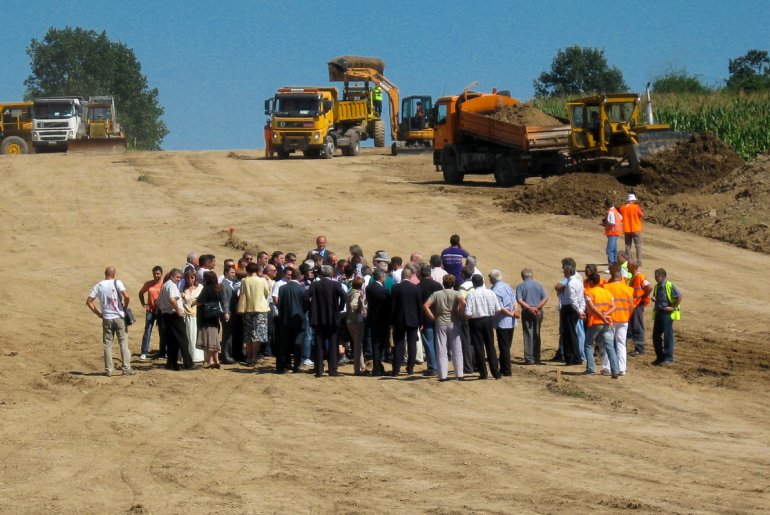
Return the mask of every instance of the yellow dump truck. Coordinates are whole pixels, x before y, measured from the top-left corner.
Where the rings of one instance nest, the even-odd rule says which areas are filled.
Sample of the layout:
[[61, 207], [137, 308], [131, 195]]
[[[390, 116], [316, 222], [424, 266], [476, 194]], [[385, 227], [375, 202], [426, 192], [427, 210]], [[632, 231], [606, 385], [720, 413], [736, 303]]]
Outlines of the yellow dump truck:
[[32, 152], [32, 127], [33, 123], [32, 118], [32, 102], [0, 102], [0, 154], [7, 155], [27, 154]]
[[329, 159], [333, 157], [338, 147], [344, 155], [351, 156], [359, 155], [360, 142], [368, 137], [366, 131], [368, 109], [367, 100], [339, 100], [337, 88], [331, 87], [297, 86], [280, 87], [273, 97], [265, 100], [265, 114], [269, 116], [272, 150], [280, 158], [286, 158], [295, 151], [301, 151], [305, 157], [322, 157]]

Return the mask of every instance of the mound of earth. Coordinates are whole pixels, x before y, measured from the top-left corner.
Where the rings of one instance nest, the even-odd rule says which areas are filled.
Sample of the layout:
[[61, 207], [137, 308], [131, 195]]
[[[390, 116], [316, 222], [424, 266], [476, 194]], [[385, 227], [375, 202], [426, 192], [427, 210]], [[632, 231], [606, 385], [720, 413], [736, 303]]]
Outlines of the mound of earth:
[[489, 115], [491, 117], [497, 120], [514, 124], [534, 126], [554, 126], [563, 125], [560, 120], [527, 103], [521, 103], [516, 105], [504, 106]]
[[562, 176], [548, 178], [538, 183], [529, 185], [525, 188], [512, 190], [512, 196], [502, 204], [505, 211], [532, 213], [549, 213], [565, 215], [574, 215], [586, 218], [602, 217], [604, 213], [603, 201], [609, 197], [619, 201], [625, 197], [627, 188], [612, 176], [604, 174], [575, 173]]
[[705, 186], [695, 193], [675, 195], [661, 200], [646, 207], [647, 220], [669, 227], [694, 233], [730, 243], [742, 248], [770, 254], [770, 154], [763, 154], [750, 163], [736, 169], [715, 183]]
[[657, 194], [673, 194], [700, 188], [724, 177], [745, 163], [740, 156], [727, 144], [711, 133], [693, 134], [690, 140], [678, 143], [671, 148], [659, 152], [645, 159], [643, 163], [643, 172], [641, 183]]

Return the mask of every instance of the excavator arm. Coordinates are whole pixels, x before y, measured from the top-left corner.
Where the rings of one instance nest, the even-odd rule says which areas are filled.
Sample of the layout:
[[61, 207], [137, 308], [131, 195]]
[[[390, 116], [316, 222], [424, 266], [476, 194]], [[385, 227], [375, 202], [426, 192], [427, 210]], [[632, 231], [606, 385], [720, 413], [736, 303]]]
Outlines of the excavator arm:
[[395, 141], [397, 137], [400, 100], [399, 91], [396, 85], [384, 76], [381, 72], [374, 68], [352, 66], [344, 59], [340, 58], [329, 62], [330, 74], [330, 79], [344, 82], [353, 81], [370, 81], [381, 88], [388, 95], [390, 122], [391, 138]]

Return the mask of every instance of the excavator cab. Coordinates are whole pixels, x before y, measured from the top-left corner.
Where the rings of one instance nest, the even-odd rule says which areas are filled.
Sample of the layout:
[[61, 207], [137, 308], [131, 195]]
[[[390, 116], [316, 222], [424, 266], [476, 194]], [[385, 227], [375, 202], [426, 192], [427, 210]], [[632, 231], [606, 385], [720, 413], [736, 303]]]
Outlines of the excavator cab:
[[[396, 140], [392, 144], [391, 148], [393, 156], [405, 148], [430, 148], [433, 143], [433, 130], [431, 116], [433, 109], [432, 97], [428, 95], [414, 95], [402, 99]], [[404, 146], [399, 148], [398, 141]]]

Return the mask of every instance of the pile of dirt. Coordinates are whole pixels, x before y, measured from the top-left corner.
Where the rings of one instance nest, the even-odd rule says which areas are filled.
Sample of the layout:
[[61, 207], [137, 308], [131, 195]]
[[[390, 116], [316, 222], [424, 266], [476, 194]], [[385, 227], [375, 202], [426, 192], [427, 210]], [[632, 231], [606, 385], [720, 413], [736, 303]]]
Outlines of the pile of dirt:
[[744, 163], [740, 156], [727, 144], [711, 133], [693, 134], [690, 140], [678, 143], [671, 148], [659, 152], [645, 159], [643, 163], [643, 172], [641, 183], [657, 194], [673, 194], [701, 188], [726, 176]]
[[612, 176], [604, 174], [575, 173], [562, 176], [547, 178], [541, 182], [512, 190], [512, 196], [503, 203], [503, 209], [509, 211], [531, 213], [550, 213], [564, 215], [574, 215], [586, 218], [602, 217], [604, 213], [603, 201], [609, 197], [618, 201], [625, 197], [627, 188]]
[[563, 125], [560, 120], [527, 103], [521, 103], [516, 105], [504, 106], [489, 115], [491, 117], [497, 120], [515, 124], [533, 126], [546, 126], [544, 127]]
[[669, 227], [727, 242], [742, 248], [765, 253], [770, 253], [770, 168], [770, 154], [763, 154], [750, 163], [736, 169], [723, 178], [692, 193], [681, 194], [659, 200], [646, 208], [647, 220]]

